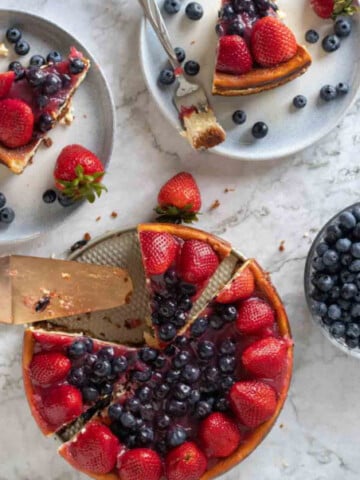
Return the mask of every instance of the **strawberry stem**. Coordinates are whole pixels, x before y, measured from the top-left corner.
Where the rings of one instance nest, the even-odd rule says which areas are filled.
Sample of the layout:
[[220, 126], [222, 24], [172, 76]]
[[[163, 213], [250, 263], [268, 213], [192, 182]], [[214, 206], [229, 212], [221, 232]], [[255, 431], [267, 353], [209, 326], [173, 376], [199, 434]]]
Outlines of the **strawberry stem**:
[[98, 179], [103, 178], [104, 172], [97, 172], [90, 175], [84, 174], [84, 169], [82, 165], [77, 165], [75, 169], [76, 177], [74, 180], [69, 181], [61, 180], [56, 181], [63, 187], [62, 192], [65, 195], [76, 201], [85, 198], [91, 203], [94, 203], [97, 197], [101, 196], [102, 192], [107, 192], [106, 186], [100, 183]]
[[167, 223], [182, 224], [180, 223], [190, 224], [199, 220], [198, 218], [199, 212], [192, 212], [192, 204], [189, 204], [184, 207], [180, 209], [172, 205], [158, 206], [154, 210], [159, 216], [155, 219], [161, 223]]
[[353, 0], [335, 0], [334, 9], [332, 16], [333, 19], [335, 20], [338, 16], [343, 15], [348, 15], [350, 16], [360, 11], [359, 7], [354, 6], [353, 4]]

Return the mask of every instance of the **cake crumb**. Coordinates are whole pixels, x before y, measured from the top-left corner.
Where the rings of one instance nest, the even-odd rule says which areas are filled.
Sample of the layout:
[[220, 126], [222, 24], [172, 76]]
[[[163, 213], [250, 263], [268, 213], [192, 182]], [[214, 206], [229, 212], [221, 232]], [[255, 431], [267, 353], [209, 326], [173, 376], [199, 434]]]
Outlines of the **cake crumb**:
[[50, 148], [53, 144], [53, 140], [51, 138], [47, 137], [43, 139], [43, 142], [46, 148]]
[[190, 45], [193, 45], [197, 42], [194, 40], [190, 42]]
[[8, 57], [9, 53], [9, 50], [4, 43], [0, 43], [0, 57]]
[[95, 220], [96, 222], [100, 221], [101, 217], [102, 216], [98, 216]]
[[282, 422], [279, 426], [280, 429], [283, 429], [284, 428], [284, 424]]
[[309, 233], [307, 232], [306, 231], [303, 235], [303, 238], [308, 238], [309, 237]]
[[86, 232], [83, 237], [83, 239], [87, 242], [91, 240], [91, 235], [87, 232]]
[[110, 218], [114, 218], [114, 219], [118, 217], [118, 213], [115, 211], [113, 211], [110, 216], [112, 217]]
[[234, 192], [236, 190], [233, 188], [225, 188], [224, 193]]
[[285, 251], [285, 240], [282, 240], [280, 243], [279, 247], [279, 251], [281, 252]]
[[72, 102], [68, 105], [66, 112], [60, 120], [60, 124], [67, 126], [71, 125], [73, 122], [75, 118], [74, 114], [74, 110]]
[[220, 204], [220, 202], [217, 198], [210, 207], [210, 211], [214, 210], [218, 208], [219, 208]]
[[70, 280], [71, 276], [69, 273], [62, 273], [61, 275], [63, 279], [68, 280]]

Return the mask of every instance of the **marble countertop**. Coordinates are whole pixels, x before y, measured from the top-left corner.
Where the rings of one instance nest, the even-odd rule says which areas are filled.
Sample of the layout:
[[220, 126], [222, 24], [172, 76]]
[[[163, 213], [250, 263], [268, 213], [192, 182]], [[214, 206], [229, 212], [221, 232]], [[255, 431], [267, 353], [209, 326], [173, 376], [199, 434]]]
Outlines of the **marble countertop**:
[[[40, 256], [63, 255], [68, 247], [88, 232], [94, 237], [111, 229], [122, 228], [152, 218], [149, 206], [155, 204], [155, 193], [164, 181], [181, 170], [191, 171], [197, 179], [203, 194], [203, 213], [199, 226], [224, 237], [248, 256], [255, 256], [264, 267], [269, 270], [288, 310], [296, 343], [294, 376], [288, 400], [279, 420], [269, 436], [251, 456], [235, 469], [224, 476], [227, 480], [241, 478], [271, 480], [290, 478], [294, 480], [354, 480], [359, 478], [360, 464], [358, 445], [360, 426], [359, 400], [360, 396], [359, 363], [331, 346], [312, 323], [305, 305], [303, 289], [303, 274], [305, 259], [312, 240], [318, 228], [337, 211], [358, 200], [360, 173], [358, 154], [360, 147], [360, 99], [339, 127], [320, 143], [295, 156], [282, 160], [263, 163], [249, 163], [193, 152], [161, 115], [146, 89], [139, 65], [137, 48], [140, 13], [135, 0], [16, 0], [2, 0], [1, 7], [25, 9], [44, 16], [66, 28], [88, 46], [103, 67], [114, 94], [117, 116], [116, 144], [107, 182], [110, 192], [94, 205], [80, 208], [69, 223], [31, 242], [1, 248], [1, 254], [12, 253], [31, 254]], [[78, 480], [87, 478], [71, 469], [56, 453], [55, 440], [43, 438], [31, 417], [23, 391], [20, 366], [22, 329], [0, 326], [0, 480]], [[217, 198], [220, 203], [219, 208], [210, 211], [210, 207]], [[284, 241], [285, 251], [279, 252], [280, 241]], [[114, 210], [119, 214], [114, 220], [110, 214]], [[223, 192], [227, 188], [235, 190], [228, 193]], [[101, 214], [101, 222], [94, 221]]]

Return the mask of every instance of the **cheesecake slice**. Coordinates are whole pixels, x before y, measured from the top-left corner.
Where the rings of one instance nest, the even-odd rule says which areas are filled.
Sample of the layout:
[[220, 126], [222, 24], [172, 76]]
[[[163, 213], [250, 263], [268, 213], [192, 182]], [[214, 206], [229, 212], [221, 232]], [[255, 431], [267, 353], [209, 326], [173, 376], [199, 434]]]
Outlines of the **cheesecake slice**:
[[[258, 29], [258, 21], [263, 23], [265, 18], [270, 17], [274, 19], [273, 23], [279, 25], [279, 29], [286, 28], [288, 36], [293, 36], [292, 32], [283, 24], [280, 18], [278, 7], [274, 1], [266, 0], [222, 0], [222, 3], [216, 28], [219, 37], [217, 59], [213, 80], [213, 94], [225, 96], [240, 96], [254, 94], [275, 88], [291, 81], [305, 73], [310, 66], [312, 61], [311, 57], [306, 48], [296, 43], [295, 37], [289, 54], [282, 59], [281, 55], [274, 55], [274, 58], [279, 57], [280, 61], [260, 62], [256, 51], [254, 29]], [[225, 64], [220, 57], [220, 53], [225, 43], [229, 43], [228, 49], [232, 50], [230, 44], [234, 45], [233, 53], [236, 47], [236, 39], [240, 45], [245, 42], [244, 48], [248, 55], [239, 54], [239, 59], [229, 58], [233, 55], [226, 55], [229, 59], [229, 65]], [[273, 21], [265, 20], [268, 24]]]

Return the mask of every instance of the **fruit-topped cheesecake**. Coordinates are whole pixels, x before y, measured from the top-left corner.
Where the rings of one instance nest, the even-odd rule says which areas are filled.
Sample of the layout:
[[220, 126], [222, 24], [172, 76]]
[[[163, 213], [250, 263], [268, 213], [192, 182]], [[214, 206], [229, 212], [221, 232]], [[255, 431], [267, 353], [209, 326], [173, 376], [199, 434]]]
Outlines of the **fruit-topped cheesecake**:
[[72, 46], [67, 59], [59, 62], [51, 62], [40, 67], [32, 66], [26, 69], [19, 69], [0, 74], [0, 162], [7, 166], [15, 173], [20, 174], [31, 160], [43, 140], [47, 134], [69, 110], [72, 96], [85, 78], [90, 67], [90, 61]]
[[223, 0], [216, 29], [219, 36], [215, 71], [213, 81], [213, 93], [226, 96], [237, 95], [248, 95], [275, 88], [292, 80], [306, 72], [311, 63], [311, 56], [304, 47], [298, 44], [294, 34], [281, 20], [276, 2], [268, 0]]

